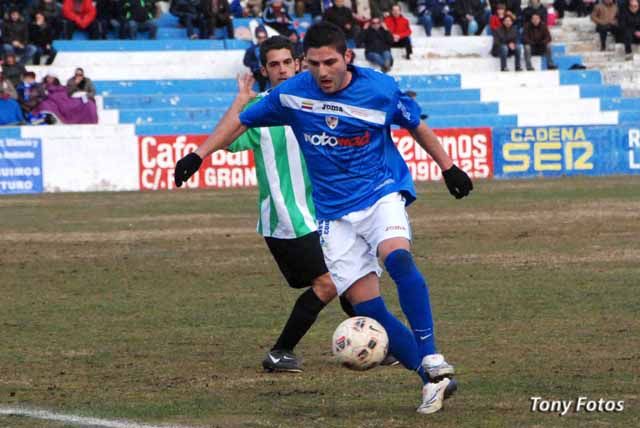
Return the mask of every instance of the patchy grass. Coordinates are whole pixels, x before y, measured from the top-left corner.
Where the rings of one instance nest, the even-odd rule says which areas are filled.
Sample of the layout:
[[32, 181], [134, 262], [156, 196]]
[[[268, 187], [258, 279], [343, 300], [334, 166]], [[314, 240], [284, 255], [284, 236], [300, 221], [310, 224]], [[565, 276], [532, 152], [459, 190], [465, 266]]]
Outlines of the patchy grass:
[[[640, 281], [640, 177], [477, 182], [473, 197], [459, 201], [452, 199], [441, 184], [420, 185], [421, 198], [409, 208], [415, 235], [414, 254], [430, 283], [439, 347], [456, 366], [461, 389], [441, 413], [426, 417], [415, 414], [420, 386], [416, 376], [400, 368], [378, 368], [361, 374], [337, 367], [330, 354], [330, 334], [343, 317], [338, 304], [330, 305], [296, 351], [305, 357], [305, 373], [298, 375], [263, 374], [260, 362], [280, 330], [299, 292], [286, 287], [261, 238], [255, 234], [255, 191], [199, 191], [140, 193], [54, 194], [0, 198], [0, 406], [25, 406], [97, 417], [122, 418], [151, 423], [179, 423], [205, 427], [513, 427], [611, 427], [636, 426], [640, 416], [638, 393], [640, 385], [639, 285]], [[626, 401], [623, 413], [534, 414], [529, 411], [531, 396], [570, 400], [583, 396]], [[63, 424], [0, 416], [0, 427], [59, 427]], [[392, 310], [401, 315], [394, 287], [385, 275], [382, 288]]]

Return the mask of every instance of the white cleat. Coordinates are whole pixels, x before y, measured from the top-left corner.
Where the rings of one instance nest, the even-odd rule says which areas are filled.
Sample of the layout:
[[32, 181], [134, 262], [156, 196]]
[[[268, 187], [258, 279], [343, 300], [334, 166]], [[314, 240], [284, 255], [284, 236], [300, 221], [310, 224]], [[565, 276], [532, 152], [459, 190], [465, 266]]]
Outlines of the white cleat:
[[417, 412], [423, 414], [432, 414], [442, 409], [444, 400], [445, 392], [452, 380], [446, 377], [438, 382], [428, 383], [422, 389], [422, 404], [417, 408]]
[[431, 354], [425, 356], [422, 361], [422, 366], [425, 371], [431, 380], [438, 380], [443, 377], [449, 377], [453, 375], [455, 371], [453, 366], [446, 362], [442, 354]]

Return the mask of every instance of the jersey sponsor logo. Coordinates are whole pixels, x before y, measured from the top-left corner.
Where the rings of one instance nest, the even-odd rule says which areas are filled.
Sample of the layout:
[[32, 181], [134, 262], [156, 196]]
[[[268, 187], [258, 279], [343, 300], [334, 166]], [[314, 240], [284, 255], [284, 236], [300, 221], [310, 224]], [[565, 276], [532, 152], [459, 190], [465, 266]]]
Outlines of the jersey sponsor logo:
[[343, 112], [344, 112], [344, 109], [339, 105], [331, 103], [326, 103], [322, 105], [321, 109], [324, 111]]
[[349, 137], [337, 137], [329, 135], [324, 132], [321, 134], [304, 134], [304, 140], [309, 143], [316, 146], [329, 146], [333, 147], [337, 146], [352, 147], [359, 147], [367, 145], [370, 143], [370, 134], [367, 130], [364, 135]]
[[334, 129], [336, 128], [339, 122], [339, 118], [335, 116], [326, 116], [325, 119], [325, 121], [328, 127], [333, 130]]

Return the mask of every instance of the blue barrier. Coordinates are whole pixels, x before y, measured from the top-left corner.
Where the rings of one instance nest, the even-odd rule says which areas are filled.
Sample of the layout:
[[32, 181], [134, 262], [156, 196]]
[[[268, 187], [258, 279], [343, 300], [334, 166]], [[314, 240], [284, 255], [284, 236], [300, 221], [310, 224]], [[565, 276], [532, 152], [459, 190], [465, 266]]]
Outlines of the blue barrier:
[[141, 80], [119, 81], [99, 81], [95, 82], [97, 92], [103, 95], [149, 95], [172, 94], [217, 93], [222, 92], [235, 93], [237, 90], [237, 83], [235, 79], [168, 79], [166, 80]]
[[417, 93], [416, 101], [420, 102], [443, 102], [466, 101], [480, 101], [480, 89], [455, 89], [441, 89], [415, 90]]
[[619, 123], [622, 124], [636, 124], [634, 125], [640, 124], [640, 111], [623, 111], [619, 112]]
[[640, 98], [601, 98], [601, 110], [621, 110], [619, 111], [629, 110], [640, 111]]
[[20, 127], [10, 126], [0, 126], [0, 138], [20, 138], [21, 134]]
[[640, 174], [640, 127], [602, 126], [564, 126], [558, 127], [506, 128], [494, 128], [493, 133], [494, 178], [521, 178], [541, 176], [636, 174]]
[[176, 95], [152, 95], [146, 96], [142, 95], [110, 96], [104, 98], [104, 107], [108, 109], [113, 109], [156, 108], [160, 108], [211, 107], [222, 105], [229, 106], [235, 97], [234, 93], [229, 94], [198, 94]]
[[435, 115], [446, 115], [450, 116], [459, 115], [478, 115], [480, 114], [495, 115], [499, 114], [499, 104], [496, 102], [488, 102], [472, 101], [470, 102], [450, 102], [428, 103], [421, 102], [419, 103], [424, 113], [429, 115], [431, 117]]
[[395, 79], [401, 89], [406, 90], [412, 90], [417, 91], [425, 89], [446, 89], [461, 88], [461, 76], [458, 74], [442, 74], [440, 75], [431, 75], [415, 76], [411, 75], [395, 76]]

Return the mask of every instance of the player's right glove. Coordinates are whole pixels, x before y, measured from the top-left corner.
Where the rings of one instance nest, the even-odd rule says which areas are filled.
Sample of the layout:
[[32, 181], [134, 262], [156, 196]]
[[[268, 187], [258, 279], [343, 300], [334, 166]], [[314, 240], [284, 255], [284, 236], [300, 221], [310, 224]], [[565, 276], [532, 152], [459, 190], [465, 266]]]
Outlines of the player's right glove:
[[202, 163], [202, 159], [194, 152], [187, 155], [178, 161], [176, 164], [174, 172], [174, 177], [175, 183], [177, 187], [181, 187], [182, 183], [188, 180], [194, 173], [198, 171]]
[[443, 172], [443, 176], [447, 187], [450, 193], [458, 199], [460, 199], [468, 195], [473, 188], [473, 184], [468, 175], [454, 164], [451, 168]]

